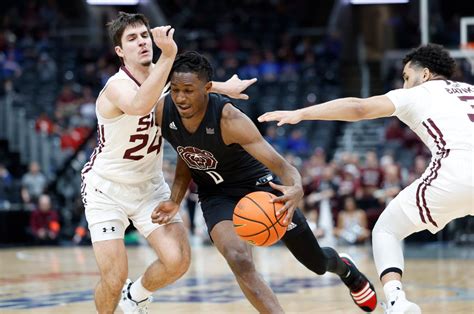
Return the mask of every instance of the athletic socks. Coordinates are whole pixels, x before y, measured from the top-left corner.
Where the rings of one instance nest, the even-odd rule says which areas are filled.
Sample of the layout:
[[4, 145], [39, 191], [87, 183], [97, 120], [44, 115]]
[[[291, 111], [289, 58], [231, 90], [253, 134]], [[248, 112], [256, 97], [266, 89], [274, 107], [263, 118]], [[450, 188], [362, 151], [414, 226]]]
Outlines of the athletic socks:
[[131, 299], [138, 303], [143, 301], [153, 294], [154, 293], [150, 291], [143, 287], [142, 282], [142, 277], [144, 276], [141, 276], [131, 285], [130, 290], [130, 295]]
[[402, 284], [400, 281], [396, 280], [389, 280], [383, 287], [384, 292], [386, 299], [389, 304], [394, 300], [396, 299], [396, 297], [401, 290], [402, 292]]

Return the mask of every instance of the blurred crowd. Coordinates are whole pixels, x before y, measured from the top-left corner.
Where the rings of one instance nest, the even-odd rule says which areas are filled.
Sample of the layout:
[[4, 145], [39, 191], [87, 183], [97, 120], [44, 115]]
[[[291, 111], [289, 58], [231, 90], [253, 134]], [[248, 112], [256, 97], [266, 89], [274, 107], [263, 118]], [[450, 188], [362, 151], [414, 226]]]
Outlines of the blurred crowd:
[[[207, 55], [215, 69], [215, 80], [225, 80], [237, 73], [242, 79], [256, 77], [260, 81], [248, 91], [252, 100], [245, 110], [254, 119], [259, 112], [286, 107], [293, 109], [332, 99], [341, 96], [341, 58], [343, 43], [338, 32], [307, 32], [287, 31], [307, 27], [325, 27], [328, 22], [328, 10], [317, 10], [317, 4], [300, 1], [232, 1], [228, 3], [174, 0], [164, 3], [162, 8], [178, 30], [175, 37], [181, 50], [197, 50]], [[108, 41], [99, 46], [74, 45], [58, 31], [67, 26], [81, 26], [81, 15], [70, 8], [61, 7], [62, 3], [54, 0], [44, 1], [27, 0], [7, 9], [0, 18], [0, 96], [9, 95], [26, 108], [28, 118], [34, 121], [35, 130], [59, 141], [61, 150], [72, 156], [80, 155], [88, 158], [95, 145], [95, 101], [98, 93], [110, 76], [118, 70], [118, 60]], [[325, 237], [329, 231], [344, 243], [364, 243], [370, 236], [370, 231], [383, 208], [399, 191], [422, 173], [428, 164], [429, 155], [414, 134], [394, 119], [389, 121], [385, 130], [384, 146], [360, 156], [350, 152], [343, 152], [334, 156], [327, 145], [316, 145], [322, 138], [309, 138], [306, 128], [281, 129], [270, 125], [264, 131], [265, 139], [296, 166], [302, 174], [306, 196], [301, 205], [318, 237]], [[43, 171], [35, 160], [23, 168], [22, 173], [13, 173], [11, 165], [17, 161], [2, 155], [0, 162], [0, 209], [10, 209], [14, 203], [31, 213], [28, 233], [36, 243], [57, 243], [61, 240], [83, 243], [87, 241], [87, 230], [79, 195], [79, 186], [68, 204], [72, 204], [72, 215], [64, 215], [62, 209], [66, 201], [55, 189], [55, 184], [50, 180], [56, 175]], [[191, 186], [183, 209], [191, 232], [207, 237], [199, 218], [199, 207], [195, 192], [195, 187]], [[416, 157], [411, 165], [398, 162], [393, 150], [387, 151], [383, 149], [388, 142], [393, 149], [400, 148], [411, 151]], [[394, 67], [386, 80], [386, 88], [399, 87], [399, 68]], [[455, 36], [449, 21], [439, 33], [440, 39], [446, 38], [450, 44]], [[412, 25], [404, 21], [407, 17], [401, 14], [398, 19], [389, 20], [408, 39], [402, 28]], [[318, 228], [322, 216], [330, 218], [332, 228]], [[172, 162], [167, 160], [165, 168], [170, 183], [172, 179]], [[234, 3], [238, 10], [227, 10]], [[408, 47], [411, 43], [400, 43], [400, 47]], [[208, 19], [211, 10], [216, 19]], [[67, 231], [62, 225], [73, 225]]]

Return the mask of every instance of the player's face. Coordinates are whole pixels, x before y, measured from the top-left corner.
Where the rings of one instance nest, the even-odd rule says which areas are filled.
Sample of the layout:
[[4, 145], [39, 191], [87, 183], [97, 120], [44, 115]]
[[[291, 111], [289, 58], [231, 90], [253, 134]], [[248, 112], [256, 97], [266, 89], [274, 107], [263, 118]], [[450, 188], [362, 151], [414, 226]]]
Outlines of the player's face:
[[153, 57], [152, 42], [149, 31], [146, 26], [142, 24], [137, 25], [133, 25], [127, 26], [122, 35], [121, 42], [123, 47], [115, 46], [116, 54], [123, 58], [126, 64], [139, 64], [145, 66], [150, 66]]
[[182, 119], [190, 119], [197, 116], [205, 111], [207, 107], [208, 96], [211, 86], [211, 82], [207, 82], [200, 79], [196, 73], [178, 72], [174, 72], [171, 78], [171, 97]]
[[423, 68], [415, 66], [411, 66], [411, 61], [404, 66], [403, 73], [403, 82], [404, 80], [403, 88], [407, 89], [413, 87], [417, 86], [421, 84], [425, 81], [424, 78], [425, 72]]

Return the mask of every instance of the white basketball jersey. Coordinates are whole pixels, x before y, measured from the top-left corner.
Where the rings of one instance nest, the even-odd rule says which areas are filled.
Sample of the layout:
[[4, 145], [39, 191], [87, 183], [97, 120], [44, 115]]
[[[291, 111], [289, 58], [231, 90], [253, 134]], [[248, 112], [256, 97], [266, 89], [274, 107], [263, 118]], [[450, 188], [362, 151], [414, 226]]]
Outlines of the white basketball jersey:
[[[136, 116], [125, 114], [112, 119], [107, 119], [101, 116], [96, 105], [96, 113], [98, 121], [98, 143], [88, 162], [83, 166], [82, 174], [85, 175], [91, 170], [103, 178], [113, 182], [129, 184], [137, 184], [154, 179], [153, 182], [164, 182], [162, 170], [162, 161], [163, 157], [162, 148], [163, 140], [161, 134], [161, 129], [155, 125], [155, 114], [154, 109], [148, 114], [144, 116]], [[111, 81], [118, 80], [129, 80], [138, 83], [121, 69], [109, 79], [99, 95], [99, 97]]]
[[411, 128], [429, 148], [433, 156], [442, 156], [456, 151], [460, 153], [465, 152], [472, 155], [474, 151], [474, 86], [464, 83], [442, 80], [433, 80], [409, 89], [400, 89], [391, 91], [386, 94], [396, 107], [394, 115]]

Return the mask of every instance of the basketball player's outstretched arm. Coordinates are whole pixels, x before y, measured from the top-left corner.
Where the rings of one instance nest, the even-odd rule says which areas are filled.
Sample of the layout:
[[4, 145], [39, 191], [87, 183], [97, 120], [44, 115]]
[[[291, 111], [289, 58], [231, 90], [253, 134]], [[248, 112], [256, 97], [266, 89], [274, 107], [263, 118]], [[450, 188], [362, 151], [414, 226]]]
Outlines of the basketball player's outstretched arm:
[[185, 195], [191, 180], [191, 173], [188, 167], [182, 159], [178, 155], [177, 160], [177, 165], [175, 170], [175, 174], [173, 184], [171, 190], [171, 194], [170, 199], [162, 202], [155, 208], [151, 216], [153, 223], [163, 224], [167, 223], [178, 213], [180, 206], [181, 202]]
[[262, 136], [252, 121], [243, 113], [230, 104], [227, 104], [224, 108], [222, 113], [221, 124], [222, 135], [224, 142], [228, 145], [235, 143], [240, 145], [251, 155], [263, 164], [281, 179], [283, 185], [278, 185], [270, 182], [271, 187], [280, 191], [284, 194], [274, 199], [273, 202], [284, 202], [285, 206], [280, 210], [278, 214], [289, 211], [284, 220], [284, 224], [289, 224], [298, 204], [303, 196], [301, 177], [296, 168], [291, 165], [278, 153], [274, 149]]
[[385, 94], [364, 99], [358, 98], [342, 98], [304, 108], [291, 111], [276, 111], [264, 113], [257, 119], [261, 122], [277, 121], [279, 126], [286, 124], [296, 124], [303, 120], [328, 120], [355, 121], [385, 117], [391, 116], [395, 111], [395, 107], [391, 100]]
[[121, 112], [131, 115], [145, 115], [149, 113], [159, 98], [165, 85], [177, 52], [177, 46], [173, 39], [174, 29], [169, 26], [164, 26], [151, 29], [155, 43], [161, 50], [161, 56], [147, 78], [139, 88], [133, 82], [126, 80], [115, 80], [105, 89], [104, 94], [108, 101], [106, 104], [115, 104]]

